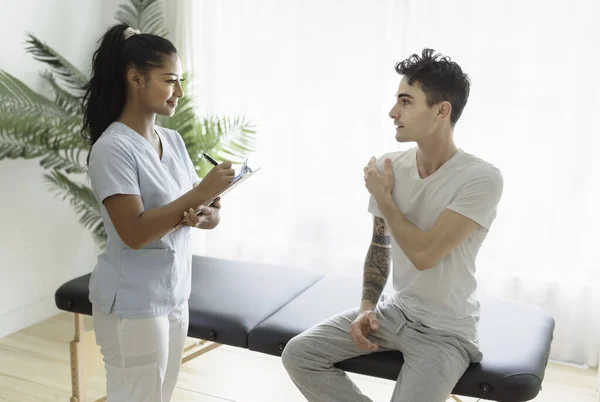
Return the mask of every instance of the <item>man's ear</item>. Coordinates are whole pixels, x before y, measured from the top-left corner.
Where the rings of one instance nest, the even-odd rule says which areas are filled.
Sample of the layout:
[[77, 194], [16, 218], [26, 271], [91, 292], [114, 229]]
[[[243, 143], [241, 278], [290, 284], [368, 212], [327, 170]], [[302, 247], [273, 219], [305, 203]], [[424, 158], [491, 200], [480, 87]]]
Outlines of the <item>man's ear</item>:
[[137, 89], [142, 89], [145, 84], [144, 75], [139, 71], [135, 68], [130, 68], [127, 72], [127, 80], [130, 86], [131, 85]]
[[451, 115], [452, 108], [451, 103], [447, 101], [444, 101], [439, 104], [438, 109], [437, 116], [442, 119], [450, 119]]

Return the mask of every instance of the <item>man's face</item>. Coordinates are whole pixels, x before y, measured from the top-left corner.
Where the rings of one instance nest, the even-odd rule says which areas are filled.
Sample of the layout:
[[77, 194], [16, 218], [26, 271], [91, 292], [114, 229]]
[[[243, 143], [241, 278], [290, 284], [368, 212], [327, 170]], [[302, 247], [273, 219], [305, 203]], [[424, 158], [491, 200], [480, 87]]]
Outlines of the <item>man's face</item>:
[[416, 81], [410, 86], [405, 77], [401, 81], [396, 96], [396, 103], [390, 111], [389, 115], [394, 121], [396, 128], [396, 140], [399, 142], [412, 142], [420, 140], [430, 135], [434, 132], [437, 125], [437, 121], [436, 117], [437, 111], [436, 105], [429, 107], [427, 103], [425, 94]]

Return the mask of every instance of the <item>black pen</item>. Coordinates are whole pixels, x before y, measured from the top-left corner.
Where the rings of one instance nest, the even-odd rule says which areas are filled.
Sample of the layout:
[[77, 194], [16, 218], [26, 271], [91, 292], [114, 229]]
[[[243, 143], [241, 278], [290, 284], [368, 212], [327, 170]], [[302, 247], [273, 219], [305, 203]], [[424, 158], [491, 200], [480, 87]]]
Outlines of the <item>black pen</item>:
[[219, 165], [217, 164], [219, 163], [215, 161], [215, 160], [205, 153], [203, 153], [203, 156], [211, 163], [215, 166]]

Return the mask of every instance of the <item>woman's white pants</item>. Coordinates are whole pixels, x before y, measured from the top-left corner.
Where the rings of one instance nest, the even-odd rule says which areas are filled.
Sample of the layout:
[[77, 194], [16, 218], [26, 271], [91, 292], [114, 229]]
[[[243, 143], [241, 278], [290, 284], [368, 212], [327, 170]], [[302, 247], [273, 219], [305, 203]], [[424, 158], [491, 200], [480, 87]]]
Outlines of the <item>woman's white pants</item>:
[[167, 315], [149, 318], [137, 319], [122, 318], [115, 314], [106, 314], [93, 307], [93, 318], [97, 344], [100, 346], [106, 370], [107, 390], [107, 402], [170, 402], [178, 378], [189, 322], [188, 304], [185, 303]]

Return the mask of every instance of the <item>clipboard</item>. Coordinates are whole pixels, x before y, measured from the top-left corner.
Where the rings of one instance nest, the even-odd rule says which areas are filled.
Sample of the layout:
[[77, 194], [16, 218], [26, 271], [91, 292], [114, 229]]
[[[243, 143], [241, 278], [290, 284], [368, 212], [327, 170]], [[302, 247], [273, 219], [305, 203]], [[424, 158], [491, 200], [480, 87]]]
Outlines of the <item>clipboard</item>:
[[[235, 177], [232, 183], [220, 192], [218, 193], [202, 204], [202, 206], [209, 206], [216, 198], [221, 197], [228, 193], [235, 188], [248, 179], [261, 169], [260, 166], [258, 169], [252, 170], [247, 164], [248, 159], [246, 159], [240, 170], [239, 174]], [[196, 215], [200, 215], [201, 211], [199, 208], [195, 210]]]

